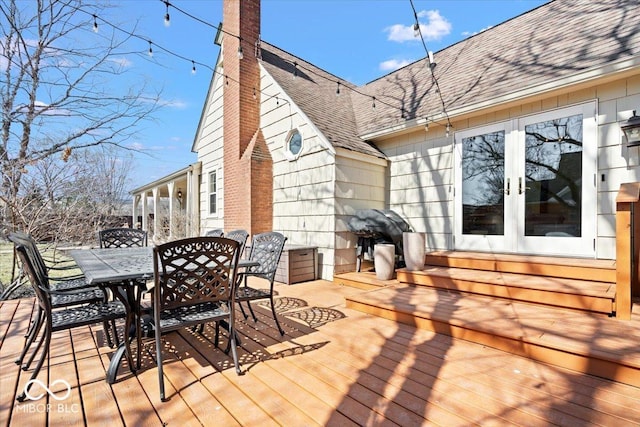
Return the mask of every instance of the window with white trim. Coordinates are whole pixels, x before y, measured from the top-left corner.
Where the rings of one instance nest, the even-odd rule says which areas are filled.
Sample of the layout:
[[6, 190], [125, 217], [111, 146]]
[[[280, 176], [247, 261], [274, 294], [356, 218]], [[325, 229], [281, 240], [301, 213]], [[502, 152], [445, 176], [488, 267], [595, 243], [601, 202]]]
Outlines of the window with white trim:
[[209, 214], [214, 215], [212, 214], [217, 214], [218, 207], [217, 204], [218, 189], [217, 188], [217, 171], [213, 171], [209, 172], [208, 184], [209, 206]]
[[285, 140], [285, 154], [287, 159], [291, 161], [297, 159], [300, 155], [302, 151], [303, 145], [303, 141], [301, 133], [296, 129], [292, 129], [288, 134]]

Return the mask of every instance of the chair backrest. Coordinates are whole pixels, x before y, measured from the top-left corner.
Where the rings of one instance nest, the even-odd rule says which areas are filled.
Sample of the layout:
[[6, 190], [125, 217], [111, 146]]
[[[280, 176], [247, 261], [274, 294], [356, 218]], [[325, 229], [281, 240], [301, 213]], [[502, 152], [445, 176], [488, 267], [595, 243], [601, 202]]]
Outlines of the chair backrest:
[[109, 229], [106, 229], [99, 231], [99, 237], [100, 248], [115, 248], [138, 247], [143, 247], [147, 246], [147, 232], [141, 229], [127, 228], [113, 228]]
[[214, 229], [207, 231], [205, 234], [205, 236], [210, 237], [223, 237], [224, 235], [224, 233], [222, 229]]
[[[39, 250], [36, 242], [31, 235], [20, 232], [10, 232], [7, 237], [14, 244], [17, 250], [17, 245], [23, 246], [26, 252], [25, 256], [27, 256], [31, 259], [32, 268], [37, 269], [37, 274], [48, 278], [48, 269], [46, 263]], [[46, 283], [48, 286], [48, 279]]]
[[236, 229], [226, 233], [225, 237], [238, 241], [240, 243], [239, 254], [239, 258], [241, 258], [244, 251], [249, 234], [246, 230], [240, 229]]
[[177, 240], [162, 244], [154, 248], [154, 266], [155, 276], [154, 299], [155, 309], [161, 311], [208, 302], [229, 301], [232, 305], [235, 299], [233, 289], [237, 267], [239, 242], [231, 239], [220, 237], [208, 237], [204, 236]]
[[48, 278], [44, 271], [38, 266], [37, 256], [34, 252], [33, 249], [29, 243], [25, 243], [17, 239], [13, 240], [16, 251], [22, 265], [23, 270], [29, 279], [31, 285], [36, 295], [37, 300], [42, 309], [47, 312], [51, 312], [51, 303], [50, 296], [45, 290], [50, 288]]
[[273, 284], [278, 264], [287, 238], [282, 234], [278, 232], [268, 232], [253, 235], [250, 251], [249, 260], [259, 262], [259, 266], [251, 267], [248, 270], [252, 275], [264, 278]]

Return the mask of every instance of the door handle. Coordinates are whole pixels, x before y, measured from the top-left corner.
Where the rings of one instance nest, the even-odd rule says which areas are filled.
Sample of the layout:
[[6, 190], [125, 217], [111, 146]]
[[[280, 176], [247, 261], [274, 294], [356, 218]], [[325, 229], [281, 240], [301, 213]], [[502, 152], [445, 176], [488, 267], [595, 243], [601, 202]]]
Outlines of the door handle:
[[506, 185], [506, 189], [505, 187], [504, 192], [506, 195], [510, 195], [510, 178], [507, 178]]
[[525, 191], [530, 189], [530, 187], [524, 186], [523, 188], [523, 181], [522, 177], [519, 177], [518, 180], [518, 189], [519, 194], [523, 194]]

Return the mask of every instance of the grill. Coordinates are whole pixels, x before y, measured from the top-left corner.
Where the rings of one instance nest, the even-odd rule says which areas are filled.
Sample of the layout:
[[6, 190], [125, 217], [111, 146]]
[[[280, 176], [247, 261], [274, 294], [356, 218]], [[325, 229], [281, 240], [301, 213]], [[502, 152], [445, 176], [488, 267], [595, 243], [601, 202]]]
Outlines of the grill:
[[395, 245], [396, 259], [396, 268], [402, 267], [399, 264], [403, 254], [402, 243], [402, 233], [411, 231], [409, 224], [393, 210], [365, 209], [357, 211], [347, 224], [349, 231], [358, 236], [357, 251], [357, 260], [356, 269], [360, 273], [362, 260], [365, 252], [373, 259], [373, 250], [376, 243], [389, 243]]

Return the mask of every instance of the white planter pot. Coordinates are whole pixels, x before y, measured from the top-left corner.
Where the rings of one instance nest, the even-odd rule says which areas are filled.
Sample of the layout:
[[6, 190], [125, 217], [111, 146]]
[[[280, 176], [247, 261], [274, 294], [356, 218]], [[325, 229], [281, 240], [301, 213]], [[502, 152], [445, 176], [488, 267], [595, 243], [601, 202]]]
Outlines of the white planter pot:
[[406, 265], [406, 269], [410, 271], [418, 271], [424, 269], [425, 257], [426, 252], [425, 245], [425, 233], [419, 232], [403, 232], [403, 248], [404, 260]]
[[395, 270], [395, 245], [391, 244], [376, 244], [374, 247], [374, 265], [377, 279], [382, 280], [392, 280]]

